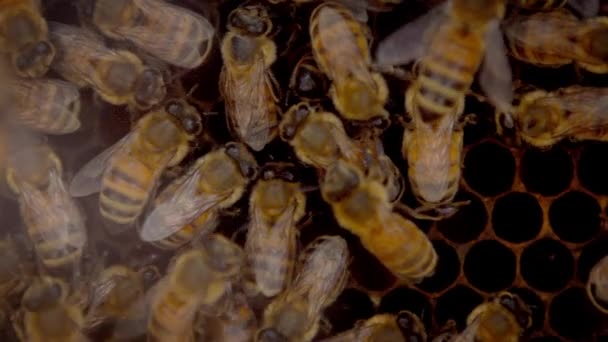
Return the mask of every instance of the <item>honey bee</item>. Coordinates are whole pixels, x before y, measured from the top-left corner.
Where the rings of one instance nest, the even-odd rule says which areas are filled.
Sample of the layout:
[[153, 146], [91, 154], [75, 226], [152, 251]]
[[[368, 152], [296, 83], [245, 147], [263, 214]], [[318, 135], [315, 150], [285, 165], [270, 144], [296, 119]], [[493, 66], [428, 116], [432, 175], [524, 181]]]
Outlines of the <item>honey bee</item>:
[[289, 81], [289, 89], [295, 96], [302, 100], [312, 101], [321, 99], [327, 94], [329, 87], [329, 83], [327, 78], [323, 72], [318, 67], [311, 53], [305, 53], [300, 59], [294, 68]]
[[220, 313], [217, 317], [213, 315], [204, 316], [202, 330], [202, 340], [217, 341], [244, 342], [248, 342], [253, 340], [257, 327], [257, 321], [254, 313], [247, 302], [246, 296], [242, 293], [238, 292], [232, 294], [228, 299], [228, 303], [224, 312]]
[[270, 163], [265, 166], [261, 176], [252, 191], [249, 204], [251, 220], [248, 229], [245, 251], [247, 256], [248, 268], [253, 283], [251, 291], [255, 293], [259, 292], [268, 297], [275, 296], [287, 287], [292, 279], [294, 263], [296, 257], [297, 239], [296, 223], [305, 215], [306, 197], [290, 168], [291, 164]]
[[324, 342], [346, 342], [350, 341], [359, 342], [386, 341], [404, 342], [409, 341], [417, 341], [424, 342], [427, 340], [426, 331], [424, 326], [417, 316], [408, 311], [402, 311], [397, 316], [393, 314], [377, 314], [365, 321], [357, 323], [354, 328], [330, 338], [322, 340]]
[[166, 102], [163, 108], [150, 112], [140, 119], [131, 132], [87, 163], [76, 173], [70, 185], [70, 193], [77, 198], [100, 192], [99, 205], [101, 215], [107, 220], [120, 226], [127, 226], [134, 223], [140, 215], [148, 200], [155, 191], [161, 175], [168, 167], [176, 165], [186, 156], [190, 149], [189, 142], [202, 131], [201, 119], [196, 108], [181, 99], [173, 99]]
[[145, 299], [146, 279], [159, 277], [158, 269], [151, 267], [146, 267], [136, 271], [125, 265], [118, 264], [104, 269], [92, 285], [92, 294], [85, 321], [85, 325], [88, 330], [94, 329], [106, 322], [111, 322], [113, 326], [112, 336], [124, 339], [130, 337], [143, 336], [146, 332]]
[[387, 190], [377, 181], [365, 177], [355, 165], [339, 160], [328, 169], [325, 178], [321, 184], [321, 193], [324, 199], [331, 205], [335, 218], [340, 225], [359, 237], [363, 246], [369, 251], [393, 273], [406, 282], [415, 283], [433, 274], [437, 263], [437, 255], [429, 239], [416, 225], [399, 214], [395, 213], [392, 206], [389, 202]]
[[230, 291], [232, 282], [239, 273], [243, 257], [241, 248], [229, 240], [218, 234], [213, 234], [202, 240], [202, 248], [193, 248], [185, 251], [178, 256], [169, 270], [167, 276], [160, 281], [152, 290], [151, 313], [148, 323], [148, 338], [152, 341], [188, 341], [194, 335], [193, 324], [197, 313], [201, 306], [207, 306], [212, 307], [222, 300]]
[[159, 59], [170, 64], [187, 69], [195, 68], [202, 64], [207, 58], [213, 45], [214, 29], [206, 18], [185, 8], [170, 3], [164, 0], [141, 0], [129, 1], [97, 0], [94, 5], [92, 18], [93, 22], [103, 34], [111, 38], [121, 40], [127, 40]]
[[129, 105], [139, 109], [147, 109], [161, 102], [167, 93], [162, 75], [158, 70], [148, 67], [134, 54], [126, 50], [119, 50], [108, 48], [104, 43], [101, 37], [91, 31], [79, 27], [54, 22], [49, 23], [51, 40], [57, 48], [58, 54], [50, 67], [62, 77], [80, 87], [92, 87], [102, 99], [113, 105]]
[[276, 59], [276, 44], [268, 37], [272, 28], [272, 23], [265, 9], [260, 6], [246, 6], [237, 8], [230, 13], [228, 20], [228, 31], [222, 42], [221, 50], [224, 63], [220, 76], [220, 89], [225, 101], [227, 122], [233, 136], [246, 144], [255, 151], [259, 151], [276, 136], [280, 109], [278, 105], [278, 86], [271, 72], [270, 67]]
[[48, 270], [63, 270], [67, 267], [73, 270], [78, 268], [82, 253], [87, 241], [87, 233], [83, 215], [70, 195], [62, 178], [62, 164], [59, 158], [48, 145], [40, 143], [22, 147], [10, 156], [6, 174], [7, 183], [18, 199], [21, 215], [26, 227], [29, 237], [32, 242], [38, 258]]
[[298, 342], [311, 341], [317, 334], [322, 313], [337, 297], [342, 291], [348, 278], [349, 253], [346, 241], [338, 236], [329, 236], [325, 235], [318, 238], [314, 241], [303, 251], [298, 273], [293, 284], [271, 302], [264, 311], [262, 328], [256, 333], [256, 341], [262, 342], [279, 341], [289, 341]]
[[81, 103], [78, 88], [72, 84], [58, 79], [44, 78], [34, 79], [10, 78], [13, 102], [8, 106], [10, 119], [30, 129], [47, 134], [71, 134], [80, 128], [79, 112]]
[[513, 113], [518, 136], [527, 143], [540, 148], [548, 148], [565, 138], [581, 140], [591, 140], [608, 141], [608, 135], [606, 129], [608, 125], [608, 119], [605, 115], [608, 110], [608, 89], [577, 86], [572, 86], [551, 92], [539, 90], [530, 92], [523, 95], [518, 106]]
[[597, 309], [604, 313], [608, 313], [608, 257], [603, 257], [592, 269], [589, 275], [589, 278], [586, 284], [586, 288], [589, 299]]
[[469, 315], [467, 319], [468, 327], [453, 340], [459, 342], [478, 341], [483, 342], [496, 341], [515, 342], [520, 341], [522, 333], [531, 326], [532, 322], [530, 309], [521, 298], [508, 292], [501, 292], [496, 297], [485, 303], [479, 304]]
[[217, 217], [221, 209], [231, 207], [243, 194], [250, 181], [256, 177], [258, 165], [254, 158], [244, 144], [231, 142], [221, 148], [211, 152], [200, 158], [184, 176], [171, 183], [158, 197], [154, 208], [146, 220], [140, 233], [141, 240], [151, 242], [160, 248], [171, 249], [176, 249], [191, 241], [196, 235], [209, 233], [215, 229], [217, 222]]
[[594, 16], [599, 12], [600, 4], [600, 0], [510, 0], [510, 3], [522, 8], [533, 10], [548, 11], [568, 6], [584, 17], [590, 17]]
[[2, 0], [0, 3], [0, 51], [8, 54], [15, 72], [22, 77], [40, 77], [46, 73], [55, 55], [55, 49], [53, 45], [49, 40], [47, 23], [42, 16], [40, 8], [40, 1], [36, 0]]
[[310, 20], [310, 34], [314, 58], [320, 68], [332, 82], [329, 93], [334, 105], [339, 113], [348, 120], [367, 121], [378, 117], [387, 118], [389, 113], [383, 108], [388, 96], [388, 89], [384, 78], [379, 74], [371, 71], [371, 59], [367, 37], [363, 24], [357, 21], [347, 8], [337, 3], [321, 3], [312, 13]]
[[524, 62], [547, 67], [556, 67], [572, 63], [594, 73], [608, 73], [608, 31], [608, 18], [603, 17], [581, 20], [569, 11], [565, 9], [559, 9], [548, 12], [541, 12], [526, 16], [522, 15], [512, 17], [504, 21], [503, 25], [505, 35], [509, 43], [511, 54], [516, 58]]
[[395, 202], [399, 200], [405, 188], [404, 180], [399, 170], [384, 152], [381, 141], [373, 133], [361, 135], [355, 141], [346, 134], [343, 124], [337, 116], [318, 107], [308, 102], [300, 102], [289, 109], [284, 116], [279, 127], [279, 133], [281, 138], [292, 146], [298, 158], [305, 163], [315, 167], [323, 174], [328, 167], [338, 159], [343, 159], [351, 162], [358, 166], [364, 173], [386, 185], [389, 192], [390, 201]]
[[84, 321], [82, 309], [70, 302], [68, 285], [60, 279], [48, 277], [44, 277], [31, 284], [24, 294], [20, 311], [13, 316], [13, 326], [21, 341], [30, 341], [34, 342], [41, 341], [57, 342], [61, 341], [78, 342], [88, 341], [82, 332]]

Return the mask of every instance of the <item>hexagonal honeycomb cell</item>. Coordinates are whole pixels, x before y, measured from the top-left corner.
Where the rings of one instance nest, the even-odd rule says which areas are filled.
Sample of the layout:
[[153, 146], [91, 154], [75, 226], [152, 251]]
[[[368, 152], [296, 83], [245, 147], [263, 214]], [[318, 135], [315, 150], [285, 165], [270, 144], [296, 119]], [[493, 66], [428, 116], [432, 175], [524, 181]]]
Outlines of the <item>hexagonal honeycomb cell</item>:
[[[605, 223], [608, 212], [608, 143], [564, 141], [546, 150], [537, 149], [495, 134], [494, 108], [470, 95], [466, 103], [465, 113], [476, 113], [478, 123], [466, 125], [461, 185], [455, 201], [470, 201], [451, 217], [437, 222], [414, 220], [431, 240], [439, 257], [434, 275], [413, 286], [400, 283], [380, 262], [363, 247], [357, 237], [340, 228], [318, 191], [315, 172], [302, 167], [302, 183], [309, 188], [307, 210], [310, 214], [299, 229], [299, 248], [303, 247], [322, 234], [341, 235], [348, 243], [352, 258], [348, 286], [325, 312], [332, 329], [321, 334], [327, 336], [352, 328], [357, 321], [367, 319], [377, 313], [394, 313], [407, 309], [418, 315], [433, 337], [452, 319], [460, 330], [465, 327], [468, 314], [478, 305], [499, 291], [508, 290], [521, 296], [532, 310], [533, 323], [523, 340], [538, 342], [577, 341], [608, 341], [608, 317], [594, 308], [588, 299], [584, 288], [592, 266], [608, 253], [608, 236]], [[92, 92], [83, 90], [83, 108], [92, 108], [83, 119], [83, 128], [74, 135], [49, 137], [49, 141], [61, 156], [70, 177], [84, 162], [117, 140], [128, 131], [133, 121], [125, 109], [101, 104]], [[218, 144], [232, 140], [226, 125], [218, 87], [221, 56], [217, 47], [206, 64], [181, 76], [185, 89], [198, 85], [190, 97], [205, 109], [203, 120], [210, 140]], [[95, 195], [82, 200], [96, 250], [107, 256], [109, 262], [149, 259], [164, 268], [172, 255], [141, 243], [133, 230], [114, 237], [106, 233], [101, 226]], [[308, 17], [313, 7], [309, 4], [299, 7], [287, 2], [271, 7], [276, 21], [276, 37], [282, 53], [272, 68], [284, 89], [297, 58], [290, 53], [300, 50], [286, 43], [307, 45]], [[511, 60], [515, 79], [530, 87], [551, 90], [570, 85], [608, 86], [608, 76], [588, 74], [571, 66], [542, 69]], [[431, 6], [423, 1], [405, 0], [391, 11], [370, 15], [369, 22], [374, 48], [379, 41], [404, 23], [424, 13]], [[224, 33], [227, 13], [244, 1], [232, 0], [176, 0], [179, 4], [212, 18], [220, 36]], [[235, 213], [222, 218], [218, 230], [243, 245], [248, 203], [246, 194], [236, 205]], [[400, 151], [403, 127], [395, 120], [382, 137], [386, 152], [406, 176], [407, 168]], [[77, 23], [78, 15], [69, 0], [47, 0], [46, 18], [73, 24]], [[391, 93], [387, 107], [395, 118], [403, 114], [405, 82], [386, 76]], [[259, 162], [296, 159], [291, 150], [281, 142], [275, 142], [256, 156]], [[21, 230], [15, 202], [0, 196], [0, 212], [9, 224], [8, 230], [18, 235]], [[189, 161], [211, 149], [211, 144], [202, 143]], [[292, 30], [299, 30], [302, 36], [294, 41], [289, 40]], [[608, 15], [608, 0], [602, 0], [602, 15]], [[409, 190], [402, 201], [406, 204], [414, 203]]]

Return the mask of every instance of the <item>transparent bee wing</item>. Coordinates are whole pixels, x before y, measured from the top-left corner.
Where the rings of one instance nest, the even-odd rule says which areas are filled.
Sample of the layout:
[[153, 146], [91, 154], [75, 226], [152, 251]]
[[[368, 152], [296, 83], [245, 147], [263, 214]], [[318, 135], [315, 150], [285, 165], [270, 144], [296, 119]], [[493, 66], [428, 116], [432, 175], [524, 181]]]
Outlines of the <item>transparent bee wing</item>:
[[429, 38], [435, 30], [439, 23], [443, 21], [449, 1], [446, 4], [440, 5], [432, 9], [425, 14], [395, 31], [379, 43], [375, 57], [377, 65], [395, 65], [406, 64], [422, 57], [426, 49]]
[[131, 140], [135, 134], [133, 131], [96, 156], [88, 162], [76, 173], [71, 182], [69, 188], [69, 193], [74, 197], [84, 197], [100, 191], [101, 186], [101, 181], [103, 173], [111, 158], [114, 154], [125, 146], [127, 142]]
[[567, 2], [570, 7], [580, 15], [584, 18], [590, 18], [595, 16], [599, 13], [600, 7], [600, 0], [568, 0]]
[[488, 30], [486, 34], [486, 45], [485, 55], [481, 69], [479, 79], [480, 85], [489, 99], [491, 103], [495, 105], [498, 110], [504, 113], [510, 113], [513, 99], [513, 91], [511, 69], [509, 64], [507, 51], [502, 36], [498, 20], [494, 20], [488, 26]]
[[173, 234], [178, 231], [208, 210], [212, 210], [225, 196], [214, 194], [202, 194], [197, 190], [199, 179], [201, 176], [199, 169], [188, 174], [169, 199], [156, 205], [150, 214], [146, 219], [140, 232], [140, 236], [143, 241], [156, 241], [161, 240]]
[[368, 20], [367, 7], [369, 6], [365, 0], [339, 0], [338, 2], [350, 10], [353, 15], [355, 19], [365, 24]]

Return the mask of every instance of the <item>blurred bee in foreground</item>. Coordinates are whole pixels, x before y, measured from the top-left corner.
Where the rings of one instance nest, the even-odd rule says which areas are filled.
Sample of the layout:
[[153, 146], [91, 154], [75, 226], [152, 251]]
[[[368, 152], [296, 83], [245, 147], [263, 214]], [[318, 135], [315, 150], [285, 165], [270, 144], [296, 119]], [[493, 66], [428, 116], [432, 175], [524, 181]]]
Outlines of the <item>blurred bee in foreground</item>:
[[257, 321], [254, 313], [247, 302], [246, 296], [242, 293], [238, 292], [230, 295], [227, 299], [226, 309], [217, 316], [213, 315], [203, 315], [200, 319], [199, 336], [201, 336], [201, 341], [216, 341], [247, 342], [252, 341], [257, 328]]
[[329, 87], [329, 81], [325, 75], [318, 67], [311, 53], [307, 52], [299, 60], [293, 70], [289, 82], [289, 88], [291, 93], [301, 100], [314, 101], [320, 100], [327, 94]]
[[9, 119], [32, 130], [47, 134], [71, 134], [80, 128], [79, 112], [81, 103], [78, 88], [68, 82], [57, 79], [45, 78], [35, 79], [9, 78], [11, 92], [10, 96], [13, 101], [7, 104]]
[[220, 89], [225, 101], [227, 122], [232, 135], [256, 151], [262, 150], [276, 135], [280, 110], [278, 104], [278, 85], [271, 72], [270, 67], [276, 59], [276, 46], [269, 36], [272, 29], [272, 23], [269, 16], [264, 7], [257, 5], [237, 8], [230, 13], [228, 20], [228, 31], [223, 39], [221, 50], [224, 63], [220, 77]]
[[516, 295], [506, 292], [501, 292], [494, 298], [488, 302], [480, 304], [470, 313], [467, 319], [467, 328], [453, 341], [471, 341], [488, 342], [493, 341], [516, 342], [520, 341], [522, 334], [532, 325], [531, 312], [523, 300]]
[[429, 239], [415, 224], [394, 211], [392, 206], [389, 202], [387, 190], [379, 182], [364, 177], [358, 168], [342, 160], [338, 160], [333, 166], [328, 169], [325, 179], [321, 182], [321, 192], [324, 199], [331, 205], [335, 218], [340, 225], [359, 237], [363, 246], [375, 256], [383, 264], [398, 277], [407, 282], [416, 283], [433, 274], [437, 263], [437, 255]]
[[608, 95], [608, 88], [599, 88], [585, 87], [576, 85], [551, 92], [539, 90], [526, 93], [521, 97], [519, 106], [513, 112], [518, 137], [531, 145], [541, 148], [549, 148], [561, 140], [567, 138], [579, 140], [591, 140], [608, 141]]
[[362, 322], [358, 322], [354, 328], [330, 338], [322, 340], [324, 342], [363, 342], [382, 341], [405, 342], [411, 341], [424, 342], [427, 340], [427, 336], [425, 327], [417, 316], [408, 311], [400, 311], [397, 315], [391, 314], [377, 314], [370, 318]]
[[596, 263], [590, 272], [586, 287], [587, 293], [590, 300], [597, 309], [604, 313], [608, 313], [608, 256], [606, 256]]
[[567, 6], [571, 8], [584, 17], [591, 17], [598, 14], [600, 7], [600, 0], [510, 0], [510, 3], [519, 7], [531, 10], [549, 11]]
[[294, 165], [288, 164], [270, 163], [265, 166], [260, 179], [252, 190], [250, 201], [250, 220], [245, 247], [250, 279], [253, 283], [250, 290], [252, 294], [260, 293], [267, 297], [275, 296], [285, 289], [291, 282], [297, 249], [297, 233], [296, 224], [304, 216], [306, 204], [306, 198], [299, 183], [296, 182], [295, 176], [290, 169]]
[[[396, 31], [380, 43], [377, 53], [377, 61], [383, 65], [405, 64], [416, 60], [416, 78], [406, 91], [405, 107], [411, 119], [404, 132], [402, 152], [409, 165], [408, 174], [414, 195], [422, 206], [411, 213], [416, 217], [435, 219], [452, 215], [462, 203], [452, 203], [459, 187], [463, 132], [459, 119], [464, 109], [464, 99], [481, 65], [479, 82], [491, 102], [502, 112], [508, 113], [511, 107], [512, 97], [511, 72], [500, 30], [499, 23], [504, 14], [505, 6], [502, 0], [481, 2], [462, 0], [450, 0]], [[427, 216], [423, 213], [427, 210], [435, 210], [434, 214]]]
[[390, 203], [398, 202], [404, 191], [405, 182], [401, 173], [396, 166], [384, 152], [382, 143], [374, 133], [366, 133], [359, 136], [357, 140], [353, 140], [347, 135], [340, 119], [335, 115], [307, 102], [300, 102], [290, 108], [284, 116], [279, 127], [279, 133], [281, 138], [292, 146], [298, 158], [305, 163], [317, 168], [322, 177], [328, 167], [338, 159], [346, 160], [358, 166], [364, 173], [377, 180], [388, 188]]
[[522, 15], [513, 16], [503, 22], [504, 33], [509, 43], [511, 54], [516, 58], [524, 62], [547, 67], [556, 67], [572, 63], [594, 73], [608, 73], [608, 18], [603, 17], [581, 20], [565, 8], [548, 12], [541, 12], [526, 16]]
[[11, 154], [6, 172], [7, 183], [18, 199], [21, 215], [39, 260], [51, 271], [71, 271], [78, 270], [83, 250], [87, 241], [87, 233], [83, 215], [70, 195], [62, 178], [62, 164], [58, 156], [45, 143], [33, 143], [18, 148]]
[[85, 325], [87, 330], [93, 330], [109, 322], [112, 327], [112, 338], [121, 340], [145, 335], [146, 331], [145, 292], [147, 283], [152, 279], [156, 279], [160, 277], [158, 270], [153, 267], [147, 267], [136, 271], [125, 265], [114, 265], [103, 270], [92, 284], [91, 298], [86, 317]]
[[102, 99], [113, 105], [129, 105], [139, 109], [147, 109], [163, 101], [166, 94], [165, 84], [160, 72], [144, 65], [140, 58], [126, 50], [119, 50], [108, 48], [100, 36], [91, 31], [79, 27], [53, 22], [49, 24], [51, 41], [57, 46], [58, 53], [51, 67], [56, 72], [62, 77], [80, 87], [92, 87]]
[[48, 27], [46, 22], [41, 13], [40, 1], [34, 0], [0, 0], [0, 52], [8, 53], [13, 67], [16, 73], [22, 77], [40, 77], [46, 73], [55, 55], [55, 47], [49, 42], [48, 35]]
[[194, 335], [193, 325], [197, 313], [201, 307], [214, 308], [229, 293], [233, 282], [238, 275], [242, 264], [242, 251], [240, 247], [219, 234], [212, 234], [201, 240], [203, 246], [186, 250], [176, 257], [166, 276], [152, 290], [151, 312], [148, 324], [148, 337], [150, 341], [189, 341]]
[[367, 121], [380, 117], [384, 119], [388, 118], [388, 112], [383, 108], [388, 96], [388, 88], [382, 75], [371, 71], [371, 59], [365, 26], [354, 18], [349, 9], [337, 3], [330, 3], [320, 4], [313, 12], [310, 19], [310, 34], [314, 58], [320, 68], [329, 78], [332, 82], [329, 93], [334, 105], [340, 114], [348, 120]]
[[262, 328], [257, 332], [255, 340], [261, 342], [284, 341], [303, 342], [313, 340], [319, 329], [319, 324], [323, 312], [337, 297], [342, 291], [348, 278], [349, 255], [346, 241], [341, 237], [324, 235], [316, 239], [303, 251], [298, 274], [293, 284], [271, 302], [264, 311]]
[[75, 175], [70, 185], [70, 193], [77, 198], [100, 192], [99, 201], [100, 212], [104, 218], [120, 226], [126, 226], [134, 223], [140, 215], [148, 200], [157, 187], [160, 177], [167, 168], [179, 164], [191, 149], [189, 144], [202, 130], [201, 119], [198, 110], [183, 100], [174, 99], [166, 102], [163, 108], [150, 112], [139, 120], [131, 132], [83, 166]]
[[131, 1], [95, 0], [92, 16], [93, 22], [103, 34], [111, 38], [121, 40], [127, 40], [159, 59], [172, 65], [189, 69], [195, 68], [202, 64], [207, 58], [213, 45], [214, 29], [206, 18], [185, 8], [173, 4], [164, 0], [137, 0]]
[[222, 209], [231, 207], [243, 194], [250, 181], [257, 177], [258, 165], [254, 158], [244, 144], [231, 142], [221, 148], [211, 152], [200, 158], [184, 176], [175, 180], [159, 195], [151, 212], [147, 218], [140, 233], [142, 240], [150, 242], [159, 247], [167, 249], [176, 249], [191, 241], [198, 235], [203, 235], [213, 231], [217, 224], [218, 215]]
[[21, 308], [13, 317], [13, 326], [21, 341], [40, 342], [83, 342], [88, 340], [82, 332], [84, 320], [81, 308], [71, 303], [68, 297], [69, 293], [68, 285], [60, 279], [44, 277], [33, 282], [23, 295]]

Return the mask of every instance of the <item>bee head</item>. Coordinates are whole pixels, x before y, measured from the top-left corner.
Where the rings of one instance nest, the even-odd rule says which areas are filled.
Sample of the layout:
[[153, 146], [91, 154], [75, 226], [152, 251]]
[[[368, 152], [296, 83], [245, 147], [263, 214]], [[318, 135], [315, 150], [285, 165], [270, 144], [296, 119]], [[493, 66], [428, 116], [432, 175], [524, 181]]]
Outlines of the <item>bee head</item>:
[[289, 109], [281, 123], [279, 129], [279, 134], [282, 140], [287, 141], [291, 141], [295, 136], [299, 126], [309, 115], [313, 109], [311, 107], [307, 102], [300, 102]]
[[230, 142], [225, 145], [225, 153], [230, 157], [237, 162], [241, 171], [242, 175], [251, 180], [256, 179], [259, 171], [259, 167], [256, 160], [253, 156], [249, 151], [246, 146], [241, 143], [235, 142]]
[[351, 194], [361, 183], [361, 175], [356, 168], [341, 160], [339, 160], [328, 168], [321, 184], [321, 190], [323, 197], [332, 202], [336, 202], [340, 201]]
[[256, 36], [267, 35], [271, 32], [273, 27], [272, 22], [266, 8], [260, 5], [251, 5], [236, 8], [229, 14], [227, 27], [230, 31], [242, 33], [243, 34]]
[[519, 123], [520, 129], [525, 135], [532, 137], [537, 137], [546, 133], [550, 133], [554, 126], [554, 118], [556, 114], [552, 107], [545, 105], [538, 105], [532, 104], [525, 111], [525, 115], [522, 115]]
[[55, 56], [56, 51], [53, 45], [48, 41], [40, 41], [34, 43], [28, 44], [16, 54], [13, 57], [13, 62], [18, 74], [24, 77], [39, 77], [45, 74]]
[[274, 328], [266, 328], [261, 330], [257, 333], [256, 340], [258, 342], [288, 342], [289, 340]]
[[50, 309], [57, 305], [67, 294], [67, 286], [56, 279], [45, 278], [34, 282], [25, 292], [22, 299], [22, 305], [27, 311], [34, 312]]

